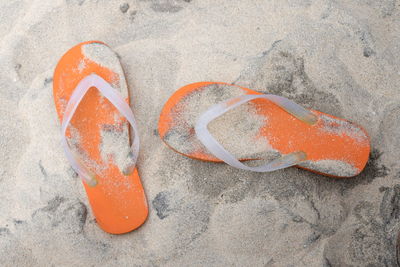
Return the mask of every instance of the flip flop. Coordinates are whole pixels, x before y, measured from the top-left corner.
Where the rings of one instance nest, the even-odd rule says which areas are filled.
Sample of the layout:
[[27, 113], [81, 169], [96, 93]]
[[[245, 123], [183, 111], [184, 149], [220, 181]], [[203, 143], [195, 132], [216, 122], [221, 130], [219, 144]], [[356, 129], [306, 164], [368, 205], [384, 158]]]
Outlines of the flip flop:
[[[158, 126], [161, 139], [172, 149], [181, 154], [194, 159], [215, 162], [224, 162], [236, 168], [259, 172], [268, 172], [288, 167], [295, 166], [321, 174], [333, 177], [350, 177], [355, 176], [361, 172], [365, 166], [369, 157], [370, 147], [369, 137], [365, 130], [359, 126], [346, 120], [329, 115], [318, 111], [306, 109], [283, 97], [272, 95], [265, 95], [247, 88], [218, 82], [200, 82], [187, 85], [175, 92], [166, 103], [161, 113]], [[261, 166], [250, 166], [243, 164], [243, 161], [262, 160], [271, 161]]]
[[[55, 104], [59, 118], [62, 123], [63, 146], [67, 157], [73, 168], [82, 179], [89, 201], [97, 222], [104, 231], [115, 234], [122, 234], [133, 230], [143, 224], [147, 217], [148, 211], [147, 203], [143, 188], [135, 165], [139, 149], [139, 139], [136, 122], [129, 106], [129, 96], [124, 74], [117, 56], [107, 45], [98, 41], [89, 41], [77, 45], [64, 54], [56, 67], [53, 80], [53, 91]], [[132, 127], [134, 135], [133, 144], [130, 148], [129, 123]]]

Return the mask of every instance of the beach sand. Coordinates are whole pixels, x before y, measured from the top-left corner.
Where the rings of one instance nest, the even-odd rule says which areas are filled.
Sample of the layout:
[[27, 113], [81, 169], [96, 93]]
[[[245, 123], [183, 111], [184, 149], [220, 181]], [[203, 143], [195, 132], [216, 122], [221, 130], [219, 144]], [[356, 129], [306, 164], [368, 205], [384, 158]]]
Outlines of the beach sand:
[[[2, 266], [320, 266], [392, 266], [396, 264], [395, 243], [400, 226], [400, 3], [395, 0], [368, 1], [326, 0], [271, 0], [239, 1], [163, 0], [133, 1], [78, 0], [34, 1], [0, 1], [0, 261]], [[160, 111], [170, 95], [182, 86], [199, 81], [223, 81], [290, 98], [303, 106], [348, 119], [363, 126], [371, 136], [372, 154], [366, 169], [358, 177], [347, 179], [333, 179], [295, 168], [262, 174], [236, 170], [226, 165], [195, 161], [175, 153], [164, 145], [158, 136], [157, 125]], [[52, 96], [52, 75], [58, 60], [73, 45], [88, 40], [104, 41], [117, 52], [126, 75], [132, 106], [139, 125], [141, 141], [138, 169], [147, 195], [150, 213], [147, 222], [140, 228], [128, 234], [116, 236], [105, 233], [96, 224], [80, 180], [69, 165], [61, 147], [61, 131]]]

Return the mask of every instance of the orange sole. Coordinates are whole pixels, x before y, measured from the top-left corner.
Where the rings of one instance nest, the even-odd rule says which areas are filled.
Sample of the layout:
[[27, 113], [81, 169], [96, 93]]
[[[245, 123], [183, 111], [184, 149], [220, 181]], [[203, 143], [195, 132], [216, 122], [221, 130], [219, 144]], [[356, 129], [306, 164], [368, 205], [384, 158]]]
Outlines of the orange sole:
[[[265, 117], [268, 122], [260, 130], [255, 138], [263, 138], [278, 152], [283, 155], [298, 151], [304, 151], [307, 155], [307, 165], [297, 167], [328, 176], [341, 178], [356, 176], [363, 170], [368, 160], [370, 151], [370, 143], [368, 135], [363, 128], [346, 120], [329, 115], [322, 112], [310, 110], [319, 117], [318, 122], [313, 125], [309, 125], [295, 118], [278, 106], [270, 101], [257, 99], [250, 102], [257, 109], [257, 114]], [[168, 140], [169, 135], [181, 132], [182, 143], [190, 142], [189, 138], [185, 139], [188, 134], [194, 135], [194, 125], [177, 119], [177, 114], [185, 112], [184, 101], [194, 94], [198, 94], [211, 86], [217, 85], [224, 86], [232, 86], [235, 90], [240, 89], [242, 94], [262, 94], [251, 89], [219, 82], [200, 82], [184, 86], [175, 92], [166, 103], [161, 112], [158, 127], [161, 139], [173, 150], [190, 158], [204, 161], [217, 162], [222, 162], [207, 152], [205, 148], [198, 149], [188, 152], [179, 147]], [[328, 163], [337, 162], [351, 167], [352, 172], [342, 172], [339, 168], [335, 171], [335, 166], [329, 166], [329, 171], [319, 167], [321, 163]], [[241, 160], [253, 160], [255, 159], [243, 158]], [[209, 103], [210, 107], [217, 103]]]
[[[90, 88], [78, 107], [71, 121], [67, 134], [70, 144], [73, 134], [78, 135], [78, 140], [74, 140], [74, 146], [78, 147], [80, 155], [85, 157], [91, 164], [87, 167], [97, 175], [98, 184], [92, 188], [83, 182], [92, 210], [98, 224], [104, 231], [114, 234], [120, 234], [132, 231], [144, 223], [148, 215], [148, 207], [144, 191], [136, 168], [130, 175], [124, 175], [118, 166], [111, 159], [105, 160], [101, 153], [102, 138], [101, 131], [108, 127], [120, 132], [124, 128], [129, 133], [129, 129], [126, 119], [121, 117], [117, 109], [105, 98], [99, 92], [96, 88]], [[125, 100], [129, 105], [129, 99], [124, 76], [118, 60], [119, 71], [114, 70], [86, 56], [83, 49], [90, 45], [95, 45], [99, 50], [99, 57], [101, 57], [101, 51], [111, 51], [113, 56], [117, 57], [105, 43], [94, 41], [89, 41], [77, 45], [64, 54], [58, 63], [54, 73], [53, 90], [55, 104], [60, 121], [62, 120], [66, 104], [78, 83], [89, 74], [95, 73], [114, 86], [119, 84], [124, 92]], [[129, 134], [126, 134], [127, 140], [126, 146], [129, 146]], [[101, 171], [92, 166], [100, 166]]]

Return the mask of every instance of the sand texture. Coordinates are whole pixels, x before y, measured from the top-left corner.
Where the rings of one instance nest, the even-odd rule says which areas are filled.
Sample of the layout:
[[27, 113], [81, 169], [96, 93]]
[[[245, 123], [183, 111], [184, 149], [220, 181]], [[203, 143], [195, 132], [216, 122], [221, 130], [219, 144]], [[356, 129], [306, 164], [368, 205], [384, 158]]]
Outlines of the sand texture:
[[[396, 0], [268, 0], [240, 1], [224, 0], [212, 1], [190, 0], [101, 0], [9, 1], [1, 0], [0, 5], [0, 266], [396, 266], [395, 248], [400, 222], [400, 2]], [[365, 127], [371, 138], [372, 151], [370, 160], [365, 170], [355, 178], [337, 180], [294, 168], [263, 174], [240, 171], [223, 164], [208, 163], [188, 159], [168, 149], [159, 138], [157, 128], [159, 114], [168, 97], [180, 87], [198, 81], [221, 81], [287, 97], [307, 107], [353, 121]], [[96, 224], [80, 180], [69, 165], [62, 151], [60, 125], [54, 106], [52, 91], [52, 75], [58, 60], [69, 48], [80, 42], [93, 39], [106, 42], [118, 53], [126, 76], [131, 102], [140, 130], [141, 146], [138, 167], [147, 196], [150, 212], [147, 222], [140, 229], [125, 235], [115, 236], [104, 233]]]

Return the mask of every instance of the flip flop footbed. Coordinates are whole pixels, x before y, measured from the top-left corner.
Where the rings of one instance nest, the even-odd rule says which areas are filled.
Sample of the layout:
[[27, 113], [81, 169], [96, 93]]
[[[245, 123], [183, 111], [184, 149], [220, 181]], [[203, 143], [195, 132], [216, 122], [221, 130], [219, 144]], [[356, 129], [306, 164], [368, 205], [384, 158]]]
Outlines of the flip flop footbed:
[[[240, 160], [259, 159], [268, 160], [297, 151], [304, 151], [307, 155], [307, 160], [298, 166], [323, 174], [340, 177], [349, 177], [357, 175], [364, 167], [369, 157], [369, 138], [365, 131], [360, 127], [348, 121], [317, 111], [311, 111], [319, 117], [317, 123], [311, 126], [299, 120], [268, 100], [254, 100], [229, 111], [209, 124], [209, 132], [229, 151]], [[202, 82], [188, 85], [180, 89], [168, 100], [161, 113], [159, 124], [160, 135], [166, 144], [176, 151], [189, 157], [207, 161], [219, 161], [200, 143], [195, 134], [194, 127], [200, 115], [213, 105], [233, 97], [237, 97], [246, 94], [261, 94], [255, 91], [238, 86], [221, 83]]]
[[[74, 151], [89, 170], [96, 174], [98, 185], [93, 187], [84, 184], [94, 213], [99, 224], [105, 231], [113, 233], [121, 233], [130, 231], [142, 224], [147, 216], [147, 204], [141, 182], [136, 169], [132, 174], [126, 176], [122, 173], [129, 165], [130, 138], [128, 121], [119, 112], [96, 88], [92, 87], [86, 94], [79, 105], [72, 119], [67, 133], [68, 141]], [[108, 46], [99, 42], [87, 42], [75, 46], [62, 57], [57, 66], [54, 76], [54, 96], [56, 107], [60, 120], [62, 120], [65, 109], [71, 95], [79, 82], [88, 75], [95, 73], [108, 82], [129, 103], [128, 91], [123, 71], [117, 56]]]

